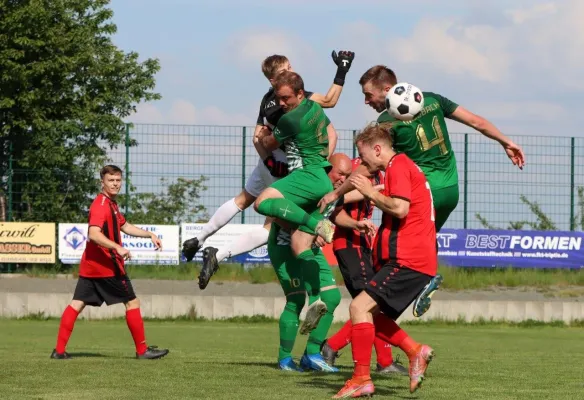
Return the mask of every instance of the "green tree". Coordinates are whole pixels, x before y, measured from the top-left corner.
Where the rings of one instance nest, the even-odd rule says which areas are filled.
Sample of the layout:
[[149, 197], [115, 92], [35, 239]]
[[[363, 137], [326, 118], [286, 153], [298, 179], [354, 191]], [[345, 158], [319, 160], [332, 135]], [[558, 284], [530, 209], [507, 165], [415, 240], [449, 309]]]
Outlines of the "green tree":
[[160, 99], [159, 95], [153, 91], [155, 86], [154, 74], [159, 70], [158, 60], [150, 59], [140, 62], [136, 52], [125, 53], [114, 45], [111, 38], [117, 28], [111, 21], [114, 12], [107, 8], [110, 0], [0, 0], [0, 163], [3, 191], [7, 192], [8, 151], [12, 148], [13, 170], [12, 178], [13, 220], [59, 221], [82, 221], [91, 196], [96, 193], [97, 170], [106, 162], [106, 151], [123, 143], [125, 138], [124, 118], [129, 117], [139, 102]]
[[[126, 215], [127, 220], [134, 224], [161, 224], [171, 225], [189, 222], [202, 222], [207, 219], [206, 210], [200, 202], [201, 193], [208, 188], [203, 184], [208, 180], [204, 175], [199, 178], [190, 180], [182, 178], [178, 178], [175, 183], [169, 183], [163, 178], [161, 178], [161, 187], [167, 187], [158, 194], [154, 193], [131, 193], [128, 204], [129, 206], [129, 211]], [[125, 195], [119, 195], [119, 204], [125, 204]]]

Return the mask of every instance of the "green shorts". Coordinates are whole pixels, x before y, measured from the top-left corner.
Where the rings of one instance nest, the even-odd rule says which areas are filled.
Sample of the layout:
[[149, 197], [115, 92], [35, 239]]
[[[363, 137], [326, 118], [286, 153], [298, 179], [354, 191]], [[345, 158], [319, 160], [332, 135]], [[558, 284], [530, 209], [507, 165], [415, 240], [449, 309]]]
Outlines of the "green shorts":
[[459, 190], [458, 185], [454, 185], [448, 187], [432, 190], [432, 194], [435, 212], [435, 218], [436, 232], [439, 232], [442, 227], [445, 223], [450, 215], [457, 206], [459, 199]]
[[[319, 167], [318, 168], [300, 169], [295, 170], [289, 175], [273, 183], [271, 187], [277, 190], [287, 199], [293, 202], [313, 217], [319, 220], [323, 219], [323, 215], [319, 211], [318, 203], [325, 195], [334, 190], [332, 183], [327, 173], [327, 169]], [[300, 227], [301, 231], [314, 234], [311, 230], [305, 227]]]
[[[279, 281], [286, 296], [291, 293], [305, 290], [303, 269], [298, 266], [297, 260], [292, 251], [290, 245], [290, 235], [284, 232], [280, 233], [280, 227], [276, 224], [272, 224], [268, 244], [268, 254]], [[319, 279], [321, 288], [334, 285], [336, 286], [336, 282], [332, 270], [323, 253], [319, 248], [311, 248], [319, 265]]]

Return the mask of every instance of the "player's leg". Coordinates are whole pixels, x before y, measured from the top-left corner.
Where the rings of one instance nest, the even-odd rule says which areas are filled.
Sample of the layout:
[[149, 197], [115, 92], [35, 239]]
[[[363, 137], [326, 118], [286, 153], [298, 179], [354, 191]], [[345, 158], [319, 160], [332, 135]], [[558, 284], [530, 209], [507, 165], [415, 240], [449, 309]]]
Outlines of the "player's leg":
[[295, 170], [289, 175], [275, 182], [258, 197], [254, 204], [255, 210], [263, 215], [276, 218], [299, 227], [305, 227], [322, 237], [330, 244], [334, 231], [334, 227], [330, 221], [315, 218], [311, 215], [321, 198], [329, 191], [333, 190], [331, 182], [324, 168], [306, 170]]
[[268, 254], [282, 288], [286, 297], [286, 303], [279, 320], [279, 324], [280, 344], [278, 358], [278, 364], [280, 369], [288, 371], [302, 371], [292, 359], [292, 352], [298, 331], [299, 321], [299, 317], [305, 302], [306, 295], [301, 272], [293, 266], [295, 258], [292, 253], [290, 247], [290, 234], [285, 232], [274, 224], [270, 231], [270, 236], [268, 240]]
[[338, 369], [331, 365], [328, 365], [320, 353], [321, 348], [325, 340], [334, 318], [334, 312], [340, 303], [341, 299], [341, 295], [329, 264], [320, 248], [312, 248], [319, 266], [320, 292], [320, 299], [326, 306], [326, 312], [321, 318], [316, 327], [310, 334], [307, 343], [305, 353], [301, 361], [301, 367], [307, 369], [329, 372], [338, 372]]
[[203, 249], [203, 265], [199, 277], [199, 286], [201, 290], [205, 289], [212, 275], [218, 270], [220, 262], [227, 258], [233, 257], [253, 250], [267, 243], [271, 225], [273, 219], [269, 217], [265, 220], [264, 225], [244, 234], [239, 235], [232, 241], [226, 245], [218, 248], [212, 247], [207, 247]]
[[65, 350], [73, 330], [76, 320], [86, 305], [95, 306], [100, 307], [104, 300], [99, 295], [96, 290], [91, 279], [79, 277], [71, 303], [66, 307], [61, 317], [56, 346], [51, 355], [51, 359], [67, 359], [71, 357]]
[[420, 387], [425, 376], [425, 372], [434, 355], [434, 351], [430, 346], [416, 342], [403, 330], [395, 322], [428, 283], [432, 277], [396, 264], [388, 264], [381, 269], [367, 286], [364, 293], [375, 300], [383, 313], [377, 313], [374, 318], [375, 334], [392, 345], [401, 349], [407, 356], [409, 360], [410, 390], [413, 393]]
[[125, 305], [126, 310], [125, 317], [128, 328], [134, 341], [136, 352], [135, 354], [137, 359], [156, 359], [161, 358], [168, 354], [169, 350], [165, 349], [159, 349], [155, 346], [148, 346], [146, 342], [144, 324], [141, 312], [139, 299], [136, 296], [131, 281], [127, 275], [108, 278], [95, 279], [95, 285], [98, 292], [108, 306], [121, 303]]
[[[446, 222], [448, 218], [457, 206], [459, 199], [459, 188], [457, 184], [449, 187], [433, 190], [432, 195], [435, 212], [435, 220], [436, 232], [438, 233]], [[443, 281], [443, 277], [438, 273], [422, 291], [414, 303], [413, 310], [414, 317], [420, 317], [428, 311], [431, 305], [431, 299], [433, 295], [439, 288]], [[438, 243], [436, 245], [438, 252]]]
[[182, 252], [188, 262], [191, 261], [202, 246], [207, 238], [229, 223], [235, 216], [249, 207], [255, 200], [260, 193], [264, 190], [266, 186], [262, 179], [261, 169], [258, 164], [247, 181], [244, 189], [234, 198], [229, 200], [220, 206], [198, 234], [194, 237], [184, 242]]

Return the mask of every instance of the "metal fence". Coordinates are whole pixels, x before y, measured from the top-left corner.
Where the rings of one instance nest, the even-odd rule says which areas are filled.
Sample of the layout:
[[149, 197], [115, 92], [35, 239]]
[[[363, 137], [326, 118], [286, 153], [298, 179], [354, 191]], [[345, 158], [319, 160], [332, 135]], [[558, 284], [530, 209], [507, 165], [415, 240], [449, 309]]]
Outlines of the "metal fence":
[[[530, 202], [535, 202], [560, 230], [581, 230], [580, 211], [584, 206], [578, 195], [578, 187], [584, 187], [584, 138], [516, 136], [512, 138], [522, 146], [526, 155], [526, 165], [523, 171], [512, 165], [500, 145], [476, 133], [451, 133], [451, 139], [457, 159], [460, 182], [460, 202], [445, 228], [479, 228], [483, 226], [477, 217], [478, 213], [493, 226], [506, 229], [512, 221], [536, 221], [536, 216], [520, 198], [523, 194]], [[124, 146], [108, 153], [111, 161], [123, 168], [137, 192], [160, 193], [164, 188], [161, 177], [171, 182], [180, 177], [187, 178], [208, 177], [207, 188], [200, 199], [210, 215], [223, 203], [239, 193], [258, 161], [251, 139], [254, 127], [162, 125], [136, 124], [128, 127], [128, 137], [138, 144], [132, 147]], [[353, 157], [356, 153], [353, 143], [354, 130], [338, 130], [339, 138], [337, 150]], [[250, 208], [241, 214], [232, 222], [247, 223], [259, 223], [264, 219]]]

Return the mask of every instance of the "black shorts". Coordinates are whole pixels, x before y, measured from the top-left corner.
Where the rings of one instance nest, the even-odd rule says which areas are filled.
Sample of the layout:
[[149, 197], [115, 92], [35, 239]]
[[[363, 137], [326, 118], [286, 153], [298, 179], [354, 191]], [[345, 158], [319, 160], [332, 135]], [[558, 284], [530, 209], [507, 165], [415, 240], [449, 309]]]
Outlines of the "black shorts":
[[432, 277], [417, 271], [395, 264], [389, 263], [382, 267], [369, 282], [364, 290], [374, 299], [382, 312], [394, 320], [397, 320], [406, 309], [411, 304], [430, 281]]
[[346, 287], [352, 298], [355, 298], [360, 292], [364, 290], [368, 282], [374, 277], [375, 273], [372, 263], [371, 250], [364, 248], [365, 249], [350, 247], [349, 248], [336, 250], [334, 253], [338, 262], [339, 268], [344, 280]]
[[126, 303], [136, 298], [131, 281], [126, 275], [118, 277], [96, 278], [91, 278], [79, 277], [72, 300], [78, 300], [84, 302], [86, 305], [99, 307], [105, 302], [107, 306], [120, 303]]

